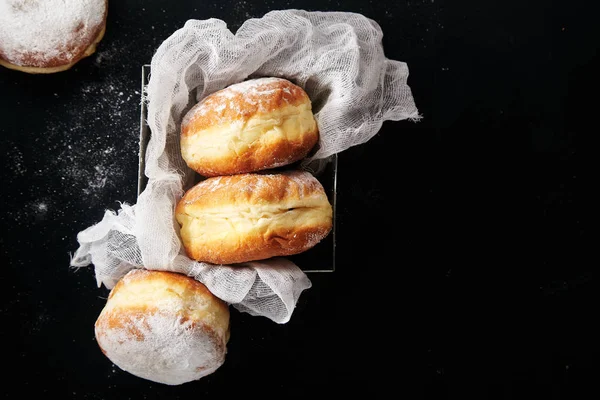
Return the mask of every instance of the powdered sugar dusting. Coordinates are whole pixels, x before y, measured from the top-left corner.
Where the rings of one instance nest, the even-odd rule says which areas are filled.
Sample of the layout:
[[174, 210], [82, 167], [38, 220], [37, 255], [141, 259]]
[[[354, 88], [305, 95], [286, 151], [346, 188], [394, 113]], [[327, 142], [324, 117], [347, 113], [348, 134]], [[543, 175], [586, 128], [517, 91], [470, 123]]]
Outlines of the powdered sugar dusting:
[[[246, 103], [257, 107], [259, 112], [267, 111], [268, 100], [275, 94], [280, 91], [288, 95], [292, 94], [289, 87], [285, 86], [286, 91], [282, 90], [283, 85], [290, 85], [289, 81], [279, 78], [269, 77], [267, 78], [260, 78], [248, 80], [234, 84], [220, 91], [213, 94], [215, 104], [214, 111], [222, 111], [226, 108], [233, 109], [241, 113]], [[236, 101], [239, 96], [243, 97], [244, 102]]]
[[269, 113], [276, 108], [280, 108], [283, 101], [286, 105], [294, 104], [300, 101], [310, 101], [302, 88], [285, 79], [273, 77], [266, 77], [247, 80], [233, 84], [206, 97], [194, 106], [184, 117], [182, 122], [183, 126], [194, 123], [197, 118], [204, 118], [207, 124], [213, 124], [230, 123], [238, 119], [244, 119], [255, 114]]
[[281, 193], [282, 187], [285, 191], [286, 195], [303, 197], [308, 196], [321, 196], [325, 194], [324, 189], [320, 182], [309, 172], [300, 170], [286, 170], [279, 172], [263, 172], [214, 177], [205, 179], [187, 191], [182, 200], [184, 204], [189, 205], [195, 203], [205, 196], [221, 191], [231, 193], [247, 193], [258, 199], [263, 197], [272, 196], [276, 193]]
[[320, 183], [310, 172], [298, 170], [294, 170], [290, 171], [283, 172], [299, 186], [307, 188], [311, 190], [316, 190], [320, 188], [322, 192], [324, 190]]
[[[270, 84], [282, 82], [283, 83], [288, 82], [285, 80], [280, 78], [270, 77], [265, 78], [260, 78], [247, 80], [236, 84], [234, 84], [228, 87], [228, 91], [224, 91], [224, 96], [232, 97], [232, 93], [239, 93], [245, 95], [252, 93], [256, 93], [267, 94], [276, 91], [270, 87]], [[289, 94], [289, 88], [287, 92]]]
[[107, 0], [1, 0], [0, 5], [0, 54], [10, 62], [17, 65], [37, 66], [42, 67], [50, 60], [59, 59], [61, 65], [70, 63], [82, 52], [97, 34], [98, 26], [102, 24], [107, 7]]
[[158, 311], [148, 314], [132, 315], [124, 325], [119, 327], [112, 327], [107, 323], [108, 319], [100, 319], [96, 329], [98, 343], [111, 361], [122, 369], [139, 377], [164, 384], [175, 385], [199, 379], [215, 371], [224, 361], [225, 355], [224, 346], [219, 346], [209, 334], [191, 320], [186, 320], [172, 312]]
[[221, 176], [217, 177], [211, 178], [205, 180], [203, 184], [204, 190], [207, 192], [213, 192], [218, 189], [222, 186], [221, 182], [222, 178]]
[[329, 232], [329, 230], [315, 230], [317, 231], [309, 232], [305, 237], [305, 241], [306, 239], [305, 245], [304, 245], [306, 249], [309, 249], [313, 247], [326, 237], [326, 236]]

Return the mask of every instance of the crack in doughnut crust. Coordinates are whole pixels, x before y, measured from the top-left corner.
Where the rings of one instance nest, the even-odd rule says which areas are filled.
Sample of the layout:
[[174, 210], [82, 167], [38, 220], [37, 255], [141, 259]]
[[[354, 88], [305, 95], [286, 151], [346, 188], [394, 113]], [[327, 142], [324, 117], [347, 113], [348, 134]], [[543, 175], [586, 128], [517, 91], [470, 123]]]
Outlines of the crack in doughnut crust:
[[136, 376], [156, 382], [173, 385], [199, 379], [215, 371], [224, 363], [229, 337], [229, 309], [225, 303], [211, 294], [203, 284], [189, 277], [176, 273], [138, 269], [130, 272], [122, 278], [112, 290], [105, 306], [95, 324], [95, 334], [101, 350], [118, 367]]
[[206, 179], [187, 191], [176, 207], [176, 218], [181, 227], [180, 233], [184, 248], [189, 257], [196, 260], [218, 264], [234, 264], [280, 256], [298, 254], [311, 248], [327, 236], [332, 228], [332, 208], [321, 184], [310, 173], [301, 171], [287, 171], [280, 173], [257, 173], [215, 177]]
[[0, 4], [0, 65], [27, 73], [54, 73], [69, 69], [80, 60], [94, 53], [97, 45], [102, 39], [105, 33], [108, 4], [107, 0], [2, 0]]
[[183, 157], [189, 167], [205, 177], [210, 177], [260, 171], [290, 164], [305, 157], [316, 144], [319, 138], [318, 128], [312, 112], [311, 101], [303, 89], [286, 80], [278, 78], [259, 78], [232, 85], [207, 97], [193, 107], [185, 116], [182, 122], [180, 145]]

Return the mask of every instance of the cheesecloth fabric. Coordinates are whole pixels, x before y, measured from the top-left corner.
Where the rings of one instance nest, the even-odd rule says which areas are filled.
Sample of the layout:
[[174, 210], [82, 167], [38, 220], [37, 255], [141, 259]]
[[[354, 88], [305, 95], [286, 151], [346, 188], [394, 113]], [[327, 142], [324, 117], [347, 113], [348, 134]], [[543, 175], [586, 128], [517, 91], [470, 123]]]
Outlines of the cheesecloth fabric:
[[150, 79], [146, 95], [151, 136], [145, 155], [145, 173], [149, 182], [134, 205], [122, 204], [118, 211], [107, 210], [101, 221], [78, 234], [79, 247], [72, 258], [71, 267], [94, 265], [97, 284], [112, 288], [121, 277], [133, 268], [174, 271], [191, 276], [205, 284], [212, 293], [241, 311], [266, 317], [280, 324], [289, 321], [301, 292], [311, 287], [310, 279], [296, 265], [283, 257], [233, 266], [215, 265], [193, 261], [186, 256], [179, 237], [179, 228], [174, 218], [174, 206], [190, 186], [195, 176], [182, 159], [179, 144], [180, 123], [186, 111], [204, 97], [231, 84], [255, 77], [270, 76], [286, 78], [304, 88], [311, 99], [320, 133], [320, 141], [316, 150], [301, 166], [310, 171], [310, 162], [322, 160], [351, 147], [366, 142], [376, 134], [385, 120], [420, 119], [407, 81], [409, 69], [405, 63], [385, 58], [381, 41], [383, 33], [377, 23], [359, 14], [343, 12], [308, 12], [300, 10], [271, 11], [261, 18], [247, 20], [235, 34], [219, 19], [190, 20], [161, 44], [152, 59]]

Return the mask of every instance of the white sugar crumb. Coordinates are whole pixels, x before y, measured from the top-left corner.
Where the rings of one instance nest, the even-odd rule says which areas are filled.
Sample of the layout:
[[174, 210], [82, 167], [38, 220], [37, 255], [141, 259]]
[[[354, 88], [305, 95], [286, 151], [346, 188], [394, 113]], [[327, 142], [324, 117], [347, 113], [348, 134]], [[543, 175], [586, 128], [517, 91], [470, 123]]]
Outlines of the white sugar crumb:
[[[0, 47], [6, 59], [17, 65], [25, 65], [42, 66], [51, 59], [60, 58], [64, 64], [72, 62], [81, 50], [80, 41], [86, 43], [92, 40], [97, 26], [102, 23], [107, 5], [104, 0], [46, 0], [42, 1], [28, 0], [2, 0], [0, 4]], [[31, 62], [31, 55], [40, 61], [36, 64]]]
[[6, 159], [6, 165], [15, 177], [23, 176], [27, 171], [27, 167], [25, 163], [23, 155], [19, 148], [13, 143], [9, 143], [6, 147], [7, 149], [3, 155]]
[[271, 162], [265, 167], [268, 168], [276, 168], [288, 165], [292, 163], [293, 161], [293, 154], [290, 155], [284, 158], [276, 159], [278, 158], [273, 158]]
[[306, 237], [306, 240], [305, 247], [308, 248], [314, 247], [317, 244], [323, 239], [324, 239], [325, 235], [323, 232], [319, 231], [320, 232], [313, 232], [309, 233]]
[[253, 10], [253, 3], [243, 0], [235, 2], [233, 7], [231, 11], [235, 19], [246, 20], [252, 18], [251, 10]]
[[38, 220], [44, 220], [50, 217], [54, 214], [54, 208], [51, 199], [47, 198], [41, 199], [29, 202], [24, 208], [24, 212], [28, 214], [26, 218]]
[[93, 190], [102, 188], [106, 185], [107, 175], [108, 173], [107, 168], [101, 165], [94, 166], [95, 173], [89, 184], [88, 188], [84, 189], [84, 193], [89, 193]]

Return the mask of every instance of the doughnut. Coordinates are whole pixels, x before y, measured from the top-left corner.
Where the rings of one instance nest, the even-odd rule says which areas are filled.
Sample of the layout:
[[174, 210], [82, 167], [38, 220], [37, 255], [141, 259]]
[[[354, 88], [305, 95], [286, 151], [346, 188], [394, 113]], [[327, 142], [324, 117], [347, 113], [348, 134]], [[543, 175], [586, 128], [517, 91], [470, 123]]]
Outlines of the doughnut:
[[190, 259], [217, 264], [234, 264], [280, 256], [298, 254], [311, 248], [327, 236], [332, 227], [332, 207], [320, 182], [307, 171], [289, 170], [278, 173], [250, 173], [207, 178], [189, 189], [178, 203], [175, 211], [176, 219], [180, 225], [180, 234], [185, 251]]
[[192, 278], [178, 273], [135, 269], [126, 274], [111, 291], [106, 303], [95, 324], [95, 336], [100, 349], [116, 366], [140, 378], [169, 385], [177, 385], [199, 379], [214, 372], [224, 363], [229, 335], [229, 310], [227, 304], [212, 295], [204, 285]]
[[258, 78], [231, 85], [206, 97], [187, 112], [182, 120], [180, 144], [183, 159], [191, 169], [206, 177], [253, 172], [288, 165], [305, 157], [316, 144], [319, 138], [317, 124], [313, 116], [311, 100], [303, 89], [287, 80], [278, 78]]
[[69, 69], [81, 59], [94, 53], [97, 45], [104, 36], [108, 6], [108, 0], [1, 0], [0, 5], [0, 65], [12, 69], [34, 74], [53, 73]]

